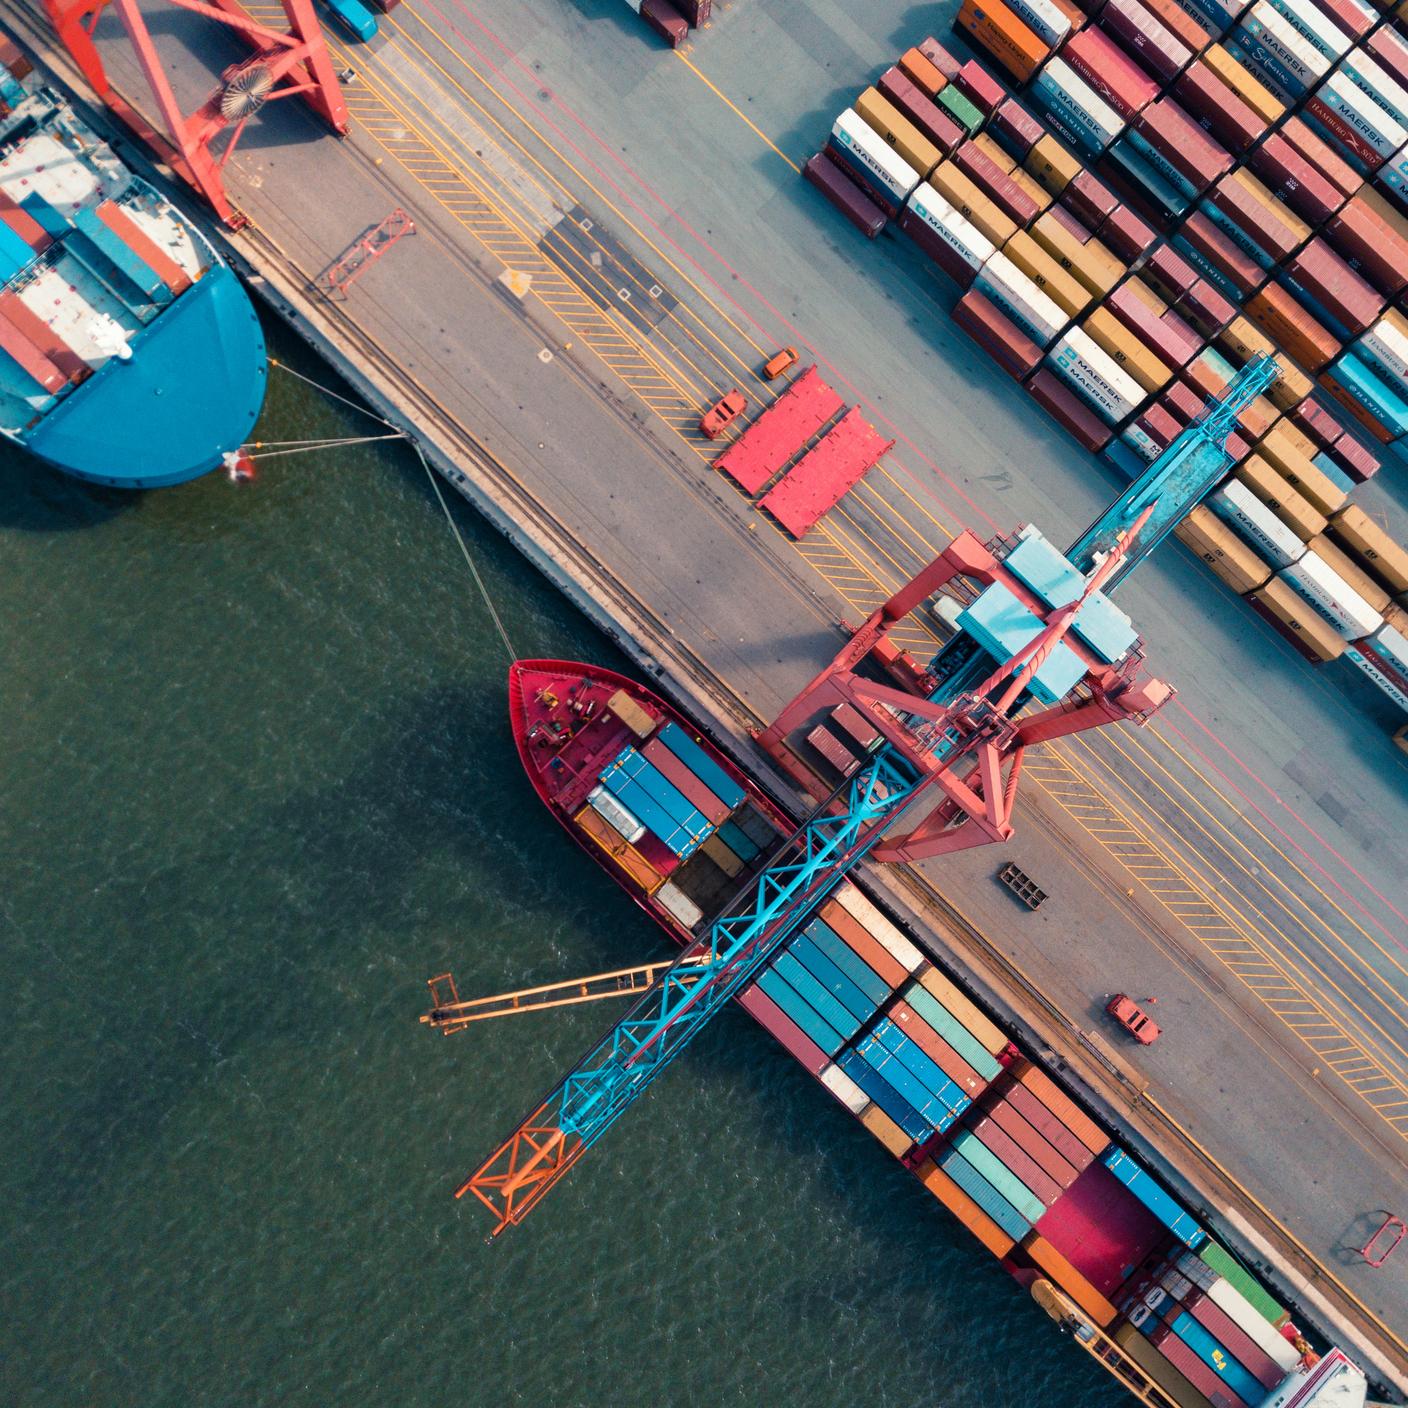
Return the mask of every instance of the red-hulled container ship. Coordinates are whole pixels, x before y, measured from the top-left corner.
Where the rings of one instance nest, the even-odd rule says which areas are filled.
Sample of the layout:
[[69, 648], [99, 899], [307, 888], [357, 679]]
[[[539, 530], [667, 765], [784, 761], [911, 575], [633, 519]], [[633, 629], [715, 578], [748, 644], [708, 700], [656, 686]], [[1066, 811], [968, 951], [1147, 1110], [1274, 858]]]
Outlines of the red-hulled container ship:
[[[1076, 1326], [1076, 1340], [1146, 1402], [1162, 1408], [1295, 1408], [1364, 1401], [1364, 1376], [1337, 1352], [1315, 1369], [1314, 1356], [1271, 1293], [1163, 1186], [853, 884], [843, 880], [800, 931], [786, 942], [737, 1000], [801, 1063], [1055, 1316]], [[643, 686], [600, 667], [554, 660], [522, 660], [510, 667], [510, 710], [516, 744], [536, 791], [567, 830], [680, 943], [690, 940], [768, 861], [794, 826], [746, 775], [672, 708]], [[847, 772], [846, 749], [864, 751], [864, 736], [839, 717], [816, 753], [838, 773]]]

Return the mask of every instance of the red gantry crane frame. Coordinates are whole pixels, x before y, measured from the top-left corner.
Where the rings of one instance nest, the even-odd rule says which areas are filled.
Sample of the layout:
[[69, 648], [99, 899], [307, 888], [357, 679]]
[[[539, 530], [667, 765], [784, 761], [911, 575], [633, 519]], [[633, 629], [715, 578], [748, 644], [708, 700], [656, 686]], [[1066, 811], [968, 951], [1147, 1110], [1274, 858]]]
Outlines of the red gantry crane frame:
[[[255, 22], [235, 0], [164, 0], [167, 4], [222, 24], [244, 38], [254, 51], [251, 57], [222, 71], [220, 85], [190, 115], [182, 112], [137, 0], [45, 0], [46, 14], [98, 97], [164, 162], [206, 200], [229, 228], [237, 230], [249, 223], [226, 193], [223, 173], [249, 118], [267, 101], [300, 95], [339, 136], [347, 132], [350, 119], [312, 0], [280, 0], [290, 28], [284, 32]], [[115, 11], [136, 54], [161, 118], [158, 127], [110, 83], [93, 38], [98, 24], [109, 5]], [[216, 142], [228, 134], [222, 150], [214, 150]]]

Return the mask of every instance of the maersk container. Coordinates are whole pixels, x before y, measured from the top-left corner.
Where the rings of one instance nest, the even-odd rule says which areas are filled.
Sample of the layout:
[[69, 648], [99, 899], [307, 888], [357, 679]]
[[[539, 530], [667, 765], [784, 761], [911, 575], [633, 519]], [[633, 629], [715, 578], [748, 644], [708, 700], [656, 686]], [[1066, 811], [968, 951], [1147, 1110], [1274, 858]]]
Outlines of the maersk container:
[[975, 1036], [926, 989], [914, 982], [903, 993], [904, 999], [924, 1021], [928, 1023], [983, 1080], [990, 1081], [996, 1077], [1001, 1069], [1000, 1064]]
[[1005, 0], [1008, 9], [1012, 10], [1048, 47], [1055, 48], [1071, 32], [1072, 24], [1070, 16], [1051, 0]]
[[837, 1065], [833, 1063], [825, 1068], [820, 1077], [821, 1081], [851, 1113], [859, 1117], [871, 1102], [869, 1098], [859, 1086]]
[[837, 1058], [838, 1065], [890, 1118], [914, 1143], [924, 1143], [934, 1135], [935, 1129], [855, 1050], [847, 1050]]
[[1245, 1403], [1256, 1405], [1265, 1395], [1265, 1389], [1253, 1375], [1201, 1324], [1185, 1310], [1171, 1321], [1175, 1334]]
[[1047, 1211], [1041, 1200], [970, 1131], [963, 1130], [954, 1135], [952, 1142], [954, 1149], [1033, 1225]]
[[1299, 561], [1277, 574], [1323, 619], [1344, 639], [1354, 641], [1370, 635], [1383, 624], [1383, 617], [1311, 548]]
[[1408, 713], [1408, 681], [1397, 673], [1388, 669], [1384, 660], [1364, 642], [1353, 642], [1345, 649], [1344, 656], [1391, 700]]
[[1124, 121], [1112, 106], [1104, 101], [1063, 59], [1056, 57], [1046, 64], [1034, 82], [1033, 91], [1047, 108], [1055, 110], [1077, 129], [1082, 143], [1090, 154], [1102, 153], [1124, 129]]
[[824, 955], [862, 991], [874, 1010], [888, 998], [894, 989], [822, 919], [816, 918], [808, 924], [805, 933]]
[[1258, 0], [1238, 24], [1227, 47], [1234, 57], [1252, 66], [1278, 95], [1288, 101], [1296, 101], [1330, 70], [1331, 60], [1313, 46], [1266, 0]]
[[1392, 624], [1386, 623], [1370, 635], [1368, 643], [1393, 666], [1404, 675], [1408, 677], [1408, 635]]
[[756, 981], [757, 988], [811, 1041], [827, 1056], [835, 1056], [844, 1044], [845, 1038], [828, 1022], [777, 972], [770, 968], [761, 971]]
[[863, 1025], [863, 1019], [857, 1017], [790, 953], [782, 952], [773, 959], [772, 967], [843, 1039], [850, 1040]]
[[1207, 1234], [1192, 1216], [1170, 1195], [1125, 1151], [1113, 1145], [1102, 1157], [1102, 1163], [1121, 1182], [1190, 1250], [1196, 1250], [1206, 1239]]
[[970, 1097], [894, 1022], [887, 1018], [878, 1022], [873, 1032], [877, 1040], [900, 1059], [925, 1088], [953, 1114], [961, 1114], [971, 1103]]
[[1069, 320], [1065, 312], [1027, 276], [1020, 271], [1004, 253], [996, 252], [988, 259], [977, 273], [974, 285], [1000, 308], [1043, 348], [1049, 346]]
[[1408, 145], [1404, 146], [1384, 163], [1375, 177], [1376, 181], [1387, 190], [1401, 203], [1408, 203]]
[[790, 954], [845, 1007], [849, 1013], [863, 1023], [873, 1017], [878, 1005], [835, 964], [831, 961], [808, 935], [799, 934], [787, 944], [785, 951]]
[[1315, 120], [1340, 141], [1341, 145], [1366, 167], [1376, 168], [1395, 154], [1408, 140], [1408, 129], [1343, 73], [1334, 73], [1322, 83], [1306, 108], [1303, 117]]
[[889, 214], [896, 214], [919, 182], [920, 175], [891, 148], [852, 109], [846, 108], [832, 125], [831, 146], [889, 209]]
[[1400, 125], [1408, 127], [1408, 90], [1362, 49], [1352, 49], [1340, 63], [1338, 71], [1364, 92], [1375, 104], [1382, 108]]
[[1131, 129], [1110, 149], [1110, 159], [1118, 164], [1124, 175], [1142, 188], [1142, 193], [1168, 221], [1174, 220], [1187, 213], [1198, 194], [1197, 188], [1185, 178], [1169, 160], [1153, 146], [1143, 134]]
[[1048, 352], [1047, 361], [1062, 378], [1079, 391], [1106, 421], [1113, 425], [1127, 418], [1146, 397], [1136, 381], [1130, 376], [1081, 329], [1072, 327]]
[[1030, 1231], [1032, 1223], [1001, 1194], [992, 1184], [959, 1153], [952, 1149], [943, 1154], [938, 1161], [940, 1167], [1010, 1237], [1018, 1241]]
[[1254, 546], [1264, 559], [1278, 569], [1288, 567], [1300, 559], [1306, 550], [1306, 546], [1296, 533], [1238, 481], [1230, 480], [1208, 497], [1208, 506]]
[[907, 201], [907, 210], [944, 246], [956, 255], [960, 264], [976, 272], [996, 252], [996, 248], [988, 238], [963, 216], [957, 212], [942, 194], [929, 184], [921, 183]]
[[1338, 60], [1350, 50], [1354, 40], [1309, 0], [1269, 0], [1273, 7], [1309, 44], [1332, 61]]

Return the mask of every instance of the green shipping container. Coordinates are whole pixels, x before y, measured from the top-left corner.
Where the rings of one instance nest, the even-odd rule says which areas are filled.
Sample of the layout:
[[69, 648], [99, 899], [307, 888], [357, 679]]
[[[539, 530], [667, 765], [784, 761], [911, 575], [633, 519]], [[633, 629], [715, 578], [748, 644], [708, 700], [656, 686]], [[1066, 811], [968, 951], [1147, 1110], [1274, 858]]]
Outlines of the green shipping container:
[[992, 1081], [1002, 1068], [993, 1056], [930, 992], [917, 982], [912, 982], [902, 993], [903, 998], [968, 1064], [983, 1080]]
[[1046, 1210], [1040, 1199], [988, 1149], [966, 1129], [953, 1138], [953, 1147], [1032, 1225], [1043, 1216]]
[[1278, 1327], [1290, 1319], [1290, 1313], [1226, 1250], [1210, 1238], [1197, 1254], [1201, 1260], [1229, 1282], [1260, 1313], [1274, 1326]]
[[983, 119], [981, 111], [965, 96], [949, 83], [940, 92], [935, 101], [960, 123], [971, 136], [981, 127]]

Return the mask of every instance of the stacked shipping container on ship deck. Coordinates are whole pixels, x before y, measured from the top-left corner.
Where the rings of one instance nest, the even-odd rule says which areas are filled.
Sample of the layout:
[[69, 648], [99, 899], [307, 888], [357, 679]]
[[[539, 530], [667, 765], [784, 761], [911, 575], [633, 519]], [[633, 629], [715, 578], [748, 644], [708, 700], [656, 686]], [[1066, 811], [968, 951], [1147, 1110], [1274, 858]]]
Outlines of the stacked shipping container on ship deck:
[[955, 26], [1027, 88], [1024, 106], [981, 66], [928, 37], [907, 51], [836, 119], [828, 146], [803, 171], [851, 221], [873, 238], [892, 220], [962, 289], [953, 318], [1071, 434], [1131, 478], [1157, 457], [1254, 355], [1275, 354], [1282, 376], [1241, 418], [1228, 482], [1178, 531], [1186, 544], [1313, 664], [1343, 657], [1408, 711], [1408, 550], [1348, 496], [1380, 467], [1364, 436], [1408, 459], [1408, 33], [1360, 0], [1045, 0], [965, 0]]
[[[944, 1204], [1022, 1284], [1054, 1286], [1101, 1343], [1115, 1345], [1179, 1408], [1254, 1408], [1289, 1384], [1307, 1406], [1317, 1394], [1284, 1309], [1181, 1205], [890, 919], [850, 881], [843, 881], [737, 999], [739, 1003]], [[510, 713], [515, 740], [535, 790], [575, 839], [680, 943], [689, 942], [734, 891], [763, 868], [793, 827], [752, 781], [654, 694], [620, 675], [591, 666], [557, 661], [519, 661], [510, 671]], [[842, 716], [829, 736], [857, 760], [866, 749], [863, 736]], [[1335, 1408], [1355, 1408], [1363, 1399], [1363, 1376], [1341, 1357], [1333, 1361], [1359, 1392]]]

